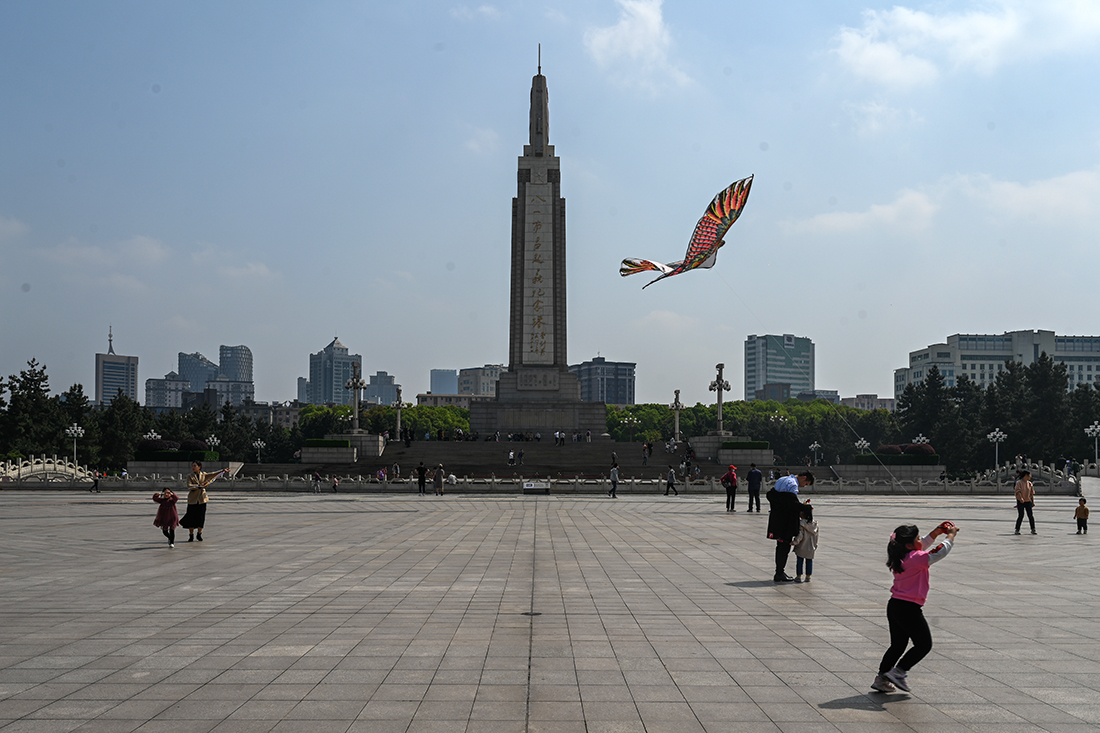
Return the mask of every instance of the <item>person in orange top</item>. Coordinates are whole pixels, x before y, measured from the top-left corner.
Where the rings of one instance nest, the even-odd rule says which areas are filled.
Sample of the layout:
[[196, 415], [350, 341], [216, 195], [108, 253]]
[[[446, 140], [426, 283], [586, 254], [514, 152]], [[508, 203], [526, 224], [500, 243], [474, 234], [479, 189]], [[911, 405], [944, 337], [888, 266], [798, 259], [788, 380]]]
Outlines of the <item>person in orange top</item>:
[[1016, 506], [1018, 513], [1015, 529], [1015, 534], [1019, 535], [1025, 511], [1030, 524], [1031, 534], [1037, 534], [1033, 515], [1034, 497], [1034, 489], [1029, 471], [1025, 470], [1019, 473], [1015, 488]]

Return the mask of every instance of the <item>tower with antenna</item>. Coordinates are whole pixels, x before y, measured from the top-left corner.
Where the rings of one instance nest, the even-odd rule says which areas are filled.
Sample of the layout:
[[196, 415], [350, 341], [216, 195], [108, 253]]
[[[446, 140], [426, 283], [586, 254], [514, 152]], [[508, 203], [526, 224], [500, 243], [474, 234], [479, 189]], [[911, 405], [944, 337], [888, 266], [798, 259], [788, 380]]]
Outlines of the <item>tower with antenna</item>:
[[99, 406], [107, 406], [121, 394], [138, 402], [138, 356], [117, 355], [113, 347], [113, 326], [109, 324], [108, 344], [107, 353], [96, 353], [95, 358], [95, 404]]

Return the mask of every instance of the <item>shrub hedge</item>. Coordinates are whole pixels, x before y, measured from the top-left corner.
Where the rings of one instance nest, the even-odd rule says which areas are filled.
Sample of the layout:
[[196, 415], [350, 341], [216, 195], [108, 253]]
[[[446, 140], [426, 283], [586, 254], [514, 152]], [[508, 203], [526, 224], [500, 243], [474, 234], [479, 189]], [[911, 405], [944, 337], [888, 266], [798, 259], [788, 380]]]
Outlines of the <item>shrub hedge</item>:
[[876, 465], [895, 466], [918, 465], [939, 465], [941, 457], [935, 454], [927, 455], [917, 455], [885, 454], [871, 455], [865, 454], [854, 456], [849, 463], [856, 465]]
[[147, 451], [137, 450], [135, 454], [135, 461], [150, 462], [182, 462], [189, 463], [196, 460], [204, 462], [214, 462], [220, 460], [220, 454], [215, 451], [185, 451], [179, 450]]
[[721, 444], [721, 448], [725, 450], [766, 450], [770, 448], [770, 443], [767, 441], [726, 441]]

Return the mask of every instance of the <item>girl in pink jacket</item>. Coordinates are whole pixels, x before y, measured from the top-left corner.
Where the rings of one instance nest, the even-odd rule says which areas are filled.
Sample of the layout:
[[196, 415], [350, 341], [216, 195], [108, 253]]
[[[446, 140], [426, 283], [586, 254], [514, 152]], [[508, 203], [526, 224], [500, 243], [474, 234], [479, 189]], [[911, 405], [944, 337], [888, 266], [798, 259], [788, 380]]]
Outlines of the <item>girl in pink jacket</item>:
[[[874, 690], [891, 693], [896, 688], [908, 692], [907, 672], [925, 657], [932, 648], [932, 636], [922, 611], [929, 589], [929, 567], [946, 556], [951, 551], [958, 528], [946, 520], [924, 537], [920, 537], [918, 528], [913, 525], [900, 525], [891, 535], [887, 549], [888, 559], [887, 564], [895, 575], [887, 612], [891, 642], [881, 661], [878, 674], [872, 684]], [[934, 546], [936, 537], [947, 536], [940, 544]], [[914, 646], [905, 652], [911, 638]]]

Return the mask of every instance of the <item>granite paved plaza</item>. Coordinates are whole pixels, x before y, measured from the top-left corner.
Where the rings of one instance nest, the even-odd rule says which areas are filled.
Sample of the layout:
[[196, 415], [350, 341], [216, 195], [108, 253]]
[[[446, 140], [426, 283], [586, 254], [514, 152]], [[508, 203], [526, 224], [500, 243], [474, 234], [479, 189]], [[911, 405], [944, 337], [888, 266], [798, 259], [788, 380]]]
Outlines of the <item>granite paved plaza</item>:
[[[821, 497], [814, 500], [823, 535], [812, 583], [775, 585], [771, 582], [773, 545], [763, 538], [766, 515], [724, 513], [721, 498], [604, 497], [229, 496], [212, 492], [205, 542], [168, 547], [151, 523], [156, 507], [146, 495], [0, 491], [0, 731], [374, 731], [649, 731], [1053, 731], [1095, 731], [1100, 724], [1100, 583], [1094, 537], [1075, 535], [1072, 498], [1039, 498], [1039, 536], [1014, 536], [1012, 498]], [[884, 540], [896, 524], [911, 520], [926, 529], [946, 517], [963, 526], [953, 555], [934, 568], [927, 608], [937, 647], [911, 674], [912, 694], [872, 694], [868, 686], [887, 641], [884, 610], [891, 578], [884, 564]]]

